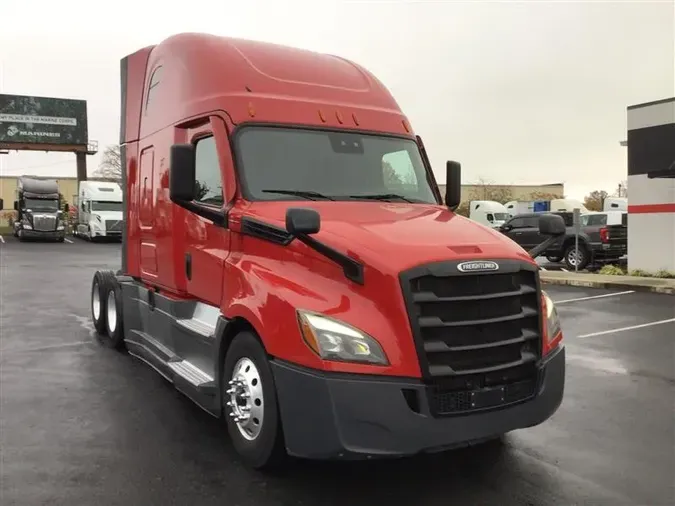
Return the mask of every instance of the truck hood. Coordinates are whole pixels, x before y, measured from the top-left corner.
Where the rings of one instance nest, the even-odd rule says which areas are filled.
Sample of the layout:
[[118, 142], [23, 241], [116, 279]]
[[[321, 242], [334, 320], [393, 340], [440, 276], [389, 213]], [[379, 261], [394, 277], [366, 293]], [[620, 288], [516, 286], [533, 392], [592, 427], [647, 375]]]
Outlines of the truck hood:
[[397, 273], [424, 263], [447, 260], [511, 258], [534, 262], [524, 249], [499, 232], [451, 212], [445, 206], [435, 205], [377, 202], [335, 202], [314, 201], [310, 202], [255, 202], [244, 212], [248, 216], [285, 229], [285, 214], [288, 207], [301, 207], [316, 209], [321, 214], [321, 230], [314, 237], [351, 256], [384, 271]]
[[99, 216], [103, 220], [123, 220], [123, 213], [120, 211], [91, 211], [92, 216]]

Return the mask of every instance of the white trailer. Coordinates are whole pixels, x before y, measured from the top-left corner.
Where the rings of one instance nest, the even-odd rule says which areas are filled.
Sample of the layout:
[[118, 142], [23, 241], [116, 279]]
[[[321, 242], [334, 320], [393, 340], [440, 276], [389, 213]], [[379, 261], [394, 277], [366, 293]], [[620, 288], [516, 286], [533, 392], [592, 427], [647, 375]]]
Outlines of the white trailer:
[[469, 218], [474, 221], [475, 221], [491, 228], [498, 228], [506, 222], [510, 216], [508, 211], [504, 205], [495, 201], [471, 201], [469, 205]]
[[94, 241], [103, 238], [115, 238], [121, 240], [123, 227], [122, 190], [119, 184], [114, 182], [92, 181], [83, 181], [79, 183], [77, 203], [77, 220], [73, 231], [74, 235]]

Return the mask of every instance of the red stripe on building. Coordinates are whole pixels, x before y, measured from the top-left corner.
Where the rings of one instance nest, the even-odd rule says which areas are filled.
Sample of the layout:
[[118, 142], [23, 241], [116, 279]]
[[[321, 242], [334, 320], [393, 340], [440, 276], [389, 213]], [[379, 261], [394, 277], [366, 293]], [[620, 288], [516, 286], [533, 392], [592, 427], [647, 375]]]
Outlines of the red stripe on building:
[[675, 203], [665, 203], [661, 204], [653, 204], [631, 205], [628, 206], [628, 213], [635, 214], [643, 214], [666, 213], [675, 213]]

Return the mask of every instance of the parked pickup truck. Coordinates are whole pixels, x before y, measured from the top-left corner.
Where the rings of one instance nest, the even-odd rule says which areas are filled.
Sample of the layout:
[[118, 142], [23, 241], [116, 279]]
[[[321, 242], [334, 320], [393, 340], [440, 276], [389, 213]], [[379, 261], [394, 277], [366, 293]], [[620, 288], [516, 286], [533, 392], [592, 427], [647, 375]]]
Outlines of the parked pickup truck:
[[557, 214], [563, 218], [567, 227], [566, 234], [552, 245], [543, 253], [549, 261], [555, 262], [564, 261], [568, 268], [573, 269], [578, 261], [578, 269], [583, 269], [592, 262], [612, 262], [627, 254], [627, 223], [625, 219], [613, 225], [607, 223], [607, 213], [592, 213], [581, 215], [582, 228], [579, 237], [579, 252], [575, 255], [575, 234], [573, 224], [573, 214], [566, 212], [557, 213], [530, 213], [515, 215], [498, 229], [525, 249], [531, 249], [547, 239], [539, 234], [538, 225], [541, 216], [548, 214]]

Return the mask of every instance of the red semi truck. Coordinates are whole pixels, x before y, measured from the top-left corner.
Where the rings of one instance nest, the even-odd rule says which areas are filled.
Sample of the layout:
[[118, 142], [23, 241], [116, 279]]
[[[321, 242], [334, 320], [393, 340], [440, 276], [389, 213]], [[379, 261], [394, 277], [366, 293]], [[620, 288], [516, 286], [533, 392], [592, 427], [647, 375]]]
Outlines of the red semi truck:
[[[443, 202], [421, 139], [384, 85], [367, 70], [342, 58], [271, 44], [199, 34], [180, 34], [127, 56], [121, 61], [121, 153], [123, 164], [124, 228], [121, 270], [94, 273], [90, 311], [101, 342], [145, 361], [207, 412], [224, 419], [235, 447], [248, 464], [258, 469], [280, 463], [287, 455], [317, 459], [352, 459], [409, 455], [448, 449], [500, 437], [503, 433], [543, 423], [559, 408], [564, 392], [565, 358], [561, 329], [554, 305], [541, 288], [537, 265], [529, 254], [505, 236], [453, 213], [460, 200], [460, 164], [447, 163], [447, 193]], [[541, 232], [553, 236], [565, 232], [561, 218], [552, 216], [541, 220]]]

